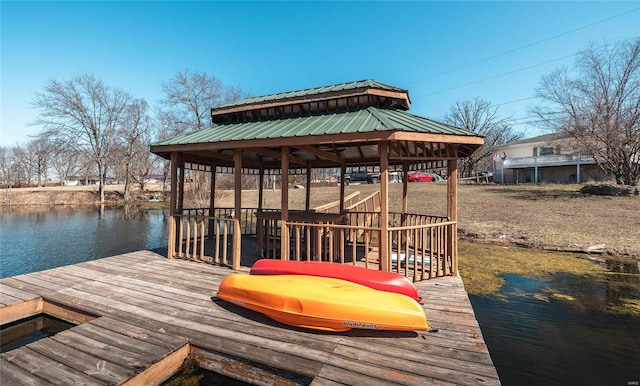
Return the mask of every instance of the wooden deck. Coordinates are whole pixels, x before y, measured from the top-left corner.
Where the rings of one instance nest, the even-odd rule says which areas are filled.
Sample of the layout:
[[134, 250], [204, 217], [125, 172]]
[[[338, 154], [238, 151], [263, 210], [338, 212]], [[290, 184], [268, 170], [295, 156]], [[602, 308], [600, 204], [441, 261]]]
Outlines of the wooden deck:
[[256, 384], [368, 385], [383, 384], [422, 385], [429, 384], [500, 384], [499, 380], [461, 280], [452, 276], [417, 283], [427, 316], [435, 332], [393, 332], [358, 330], [338, 334], [297, 329], [277, 323], [259, 314], [231, 305], [215, 297], [219, 284], [223, 278], [234, 272], [229, 268], [182, 260], [169, 260], [150, 251], [139, 251], [103, 259], [0, 280], [0, 319], [2, 323], [41, 312], [75, 321], [78, 325], [56, 335], [0, 355], [0, 384], [47, 384], [156, 384], [175, 371], [188, 356], [197, 360], [201, 367]]

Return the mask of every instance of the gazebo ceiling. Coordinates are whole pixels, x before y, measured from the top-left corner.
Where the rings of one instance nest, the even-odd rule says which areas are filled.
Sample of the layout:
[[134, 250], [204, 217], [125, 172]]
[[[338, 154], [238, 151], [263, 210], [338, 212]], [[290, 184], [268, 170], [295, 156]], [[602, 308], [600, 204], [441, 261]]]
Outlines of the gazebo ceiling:
[[[153, 144], [150, 151], [167, 159], [171, 158], [171, 152], [178, 152], [193, 162], [210, 164], [214, 163], [219, 166], [234, 166], [233, 154], [235, 149], [242, 149], [243, 167], [276, 169], [281, 167], [281, 148], [289, 145], [290, 162], [292, 167], [326, 167], [372, 165], [379, 165], [378, 145], [382, 142], [388, 143], [389, 164], [399, 164], [404, 161], [415, 162], [444, 160], [467, 157], [483, 144], [483, 137], [470, 131], [408, 113], [404, 109], [380, 107], [380, 97], [408, 101], [408, 93], [404, 90], [373, 81], [362, 81], [249, 99], [226, 105], [212, 111], [212, 115], [220, 122], [206, 129], [182, 135]], [[322, 99], [328, 103], [314, 111], [294, 108], [300, 103], [317, 103], [307, 101], [311, 97]], [[272, 111], [274, 103], [280, 106], [278, 114]], [[348, 102], [349, 98], [357, 98], [354, 103]], [[346, 105], [339, 101], [347, 100]]]

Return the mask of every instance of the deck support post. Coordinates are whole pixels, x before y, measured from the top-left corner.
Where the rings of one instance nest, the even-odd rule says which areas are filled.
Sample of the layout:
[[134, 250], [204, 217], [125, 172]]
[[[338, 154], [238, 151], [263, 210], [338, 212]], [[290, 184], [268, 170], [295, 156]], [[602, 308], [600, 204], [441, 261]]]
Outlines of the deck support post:
[[234, 149], [234, 154], [233, 154], [235, 178], [234, 189], [234, 223], [233, 236], [232, 269], [239, 270], [241, 261], [241, 230], [240, 223], [242, 208], [241, 196], [242, 188], [242, 149]]
[[281, 256], [281, 260], [289, 260], [289, 230], [287, 225], [288, 219], [288, 188], [289, 166], [289, 147], [284, 145], [281, 149], [281, 223], [281, 244], [280, 248]]
[[451, 233], [448, 238], [449, 240], [449, 249], [452, 259], [451, 272], [452, 276], [458, 276], [458, 264], [457, 241], [457, 194], [458, 172], [458, 159], [451, 159], [447, 161], [447, 171], [448, 175], [447, 184], [447, 216], [449, 220], [455, 222], [451, 227]]
[[380, 162], [380, 191], [381, 195], [380, 212], [380, 224], [379, 269], [383, 271], [390, 271], [390, 252], [388, 235], [389, 221], [389, 202], [388, 187], [389, 183], [388, 176], [388, 142], [384, 141], [380, 141], [378, 144], [378, 150]]

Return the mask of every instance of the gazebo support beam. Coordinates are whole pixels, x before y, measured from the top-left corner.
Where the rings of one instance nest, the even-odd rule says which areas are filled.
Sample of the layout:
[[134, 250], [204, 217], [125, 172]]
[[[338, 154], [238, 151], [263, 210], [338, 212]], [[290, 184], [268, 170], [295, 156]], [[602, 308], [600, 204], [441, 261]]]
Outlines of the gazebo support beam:
[[402, 226], [406, 226], [406, 220], [408, 209], [408, 181], [407, 179], [408, 175], [409, 161], [403, 161], [402, 166], [402, 171], [403, 175], [402, 180], [403, 187], [402, 204]]
[[389, 159], [388, 158], [388, 144], [385, 140], [378, 143], [378, 150], [380, 162], [380, 191], [381, 195], [380, 212], [379, 264], [379, 269], [383, 271], [389, 271], [390, 267], [389, 240], [388, 241], [389, 215], [389, 195], [388, 189], [389, 185], [388, 174]]
[[281, 245], [280, 247], [281, 251], [281, 260], [289, 260], [289, 233], [287, 224], [288, 220], [288, 188], [289, 166], [289, 146], [282, 146], [281, 151], [282, 156], [281, 159], [281, 241], [280, 239]]
[[215, 234], [214, 228], [215, 230], [215, 220], [212, 218], [215, 217], [215, 189], [217, 173], [216, 172], [216, 164], [214, 161], [211, 166], [211, 172], [210, 191], [209, 214], [209, 228], [208, 226], [209, 232], [208, 236], [211, 240]]
[[167, 257], [170, 259], [174, 258], [175, 248], [175, 244], [177, 236], [176, 224], [175, 216], [177, 208], [178, 182], [178, 165], [180, 156], [178, 152], [172, 152], [171, 155], [170, 167], [171, 189], [169, 209], [170, 218], [168, 242], [168, 250]]
[[305, 211], [309, 212], [310, 208], [310, 193], [312, 173], [311, 172], [311, 166], [310, 162], [307, 162], [306, 167], [306, 174], [305, 195]]
[[262, 211], [263, 205], [264, 184], [264, 176], [265, 172], [264, 168], [260, 168], [259, 171], [259, 181], [258, 194], [258, 198], [257, 207], [259, 212]]
[[234, 194], [234, 221], [232, 263], [232, 269], [239, 270], [241, 261], [241, 230], [240, 223], [242, 207], [241, 197], [242, 187], [242, 149], [234, 149], [234, 175], [235, 179]]
[[344, 181], [344, 177], [346, 173], [346, 164], [342, 164], [340, 174], [341, 172], [340, 187], [340, 201], [339, 212], [340, 214], [344, 213], [344, 206], [345, 190], [345, 186], [343, 182]]
[[455, 160], [449, 160], [447, 164], [448, 173], [447, 186], [447, 216], [449, 220], [456, 222], [452, 227], [451, 234], [449, 238], [450, 243], [449, 248], [451, 252], [452, 261], [451, 274], [454, 276], [458, 276], [458, 263], [457, 242], [457, 194], [458, 172], [458, 161], [454, 159]]

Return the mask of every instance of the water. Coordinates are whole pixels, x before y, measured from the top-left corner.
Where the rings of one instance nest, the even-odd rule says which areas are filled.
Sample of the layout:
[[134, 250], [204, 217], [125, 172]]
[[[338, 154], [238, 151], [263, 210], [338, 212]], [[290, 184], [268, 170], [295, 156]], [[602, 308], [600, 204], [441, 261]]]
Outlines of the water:
[[129, 207], [123, 208], [79, 208], [58, 207], [44, 210], [18, 209], [3, 210], [0, 214], [0, 277], [8, 277], [116, 255], [137, 250], [150, 249], [166, 255], [166, 250], [161, 249], [167, 245], [168, 215], [167, 210]]
[[488, 296], [469, 296], [502, 383], [508, 385], [626, 385], [640, 381], [640, 318], [617, 313], [621, 299], [640, 299], [640, 275], [624, 275], [625, 279], [635, 285], [625, 285], [615, 280], [607, 281], [590, 277], [560, 273], [548, 277], [543, 280], [536, 280], [513, 275], [505, 275], [506, 283], [499, 292]]
[[[636, 265], [623, 265], [607, 262], [607, 267], [613, 272], [604, 277], [564, 274], [556, 274], [540, 280], [529, 279], [518, 276], [506, 276], [506, 285], [497, 293], [487, 296], [470, 296], [477, 317], [502, 382], [506, 385], [626, 385], [640, 381], [640, 317], [625, 314], [623, 305], [628, 301], [640, 308], [640, 278]], [[13, 210], [0, 212], [0, 277], [12, 276], [143, 249], [151, 249], [165, 255], [167, 242], [168, 216], [165, 210], [126, 208], [55, 208], [42, 210]]]
[[44, 338], [52, 336], [73, 326], [73, 324], [67, 322], [45, 314], [41, 314], [6, 325], [3, 325], [0, 331], [2, 338], [0, 341], [0, 352], [6, 352], [28, 344]]

